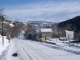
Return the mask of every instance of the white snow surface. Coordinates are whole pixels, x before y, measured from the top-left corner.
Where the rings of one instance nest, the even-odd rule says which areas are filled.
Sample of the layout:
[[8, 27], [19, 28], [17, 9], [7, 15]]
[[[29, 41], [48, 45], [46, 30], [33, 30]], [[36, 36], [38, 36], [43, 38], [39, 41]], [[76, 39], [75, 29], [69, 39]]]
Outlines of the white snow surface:
[[8, 45], [9, 47], [8, 38], [7, 40], [5, 35], [4, 38], [4, 45], [2, 45], [2, 36], [0, 34], [0, 56], [4, 50], [7, 49]]
[[36, 28], [36, 33], [45, 32], [52, 32], [52, 29], [50, 28], [38, 28], [37, 30]]
[[14, 25], [12, 24], [8, 24], [11, 26], [9, 27], [14, 27]]
[[[23, 40], [17, 39], [13, 39], [11, 43], [8, 51], [6, 55], [2, 58], [0, 59], [5, 60], [79, 60], [80, 58], [80, 53], [79, 49], [80, 49], [79, 47], [77, 52], [77, 49], [74, 53], [75, 48], [76, 49], [78, 48], [66, 46], [61, 46], [66, 44], [64, 44], [59, 42], [57, 43], [58, 42], [54, 42], [58, 44], [59, 43], [61, 44], [58, 45], [50, 44], [43, 42], [38, 42], [30, 40]], [[17, 57], [13, 57], [12, 55], [13, 53], [17, 53], [19, 55]], [[69, 50], [72, 49], [73, 48], [73, 50]]]
[[52, 29], [50, 28], [41, 28], [41, 32], [52, 32]]
[[[78, 54], [78, 51], [80, 55], [80, 43], [70, 43], [69, 44], [69, 40], [65, 41], [60, 41], [59, 38], [56, 38], [51, 40], [49, 41], [50, 40], [45, 41], [51, 43], [56, 43], [56, 45], [61, 47], [61, 48], [75, 53], [76, 54]], [[70, 41], [74, 41], [75, 40], [70, 40]]]

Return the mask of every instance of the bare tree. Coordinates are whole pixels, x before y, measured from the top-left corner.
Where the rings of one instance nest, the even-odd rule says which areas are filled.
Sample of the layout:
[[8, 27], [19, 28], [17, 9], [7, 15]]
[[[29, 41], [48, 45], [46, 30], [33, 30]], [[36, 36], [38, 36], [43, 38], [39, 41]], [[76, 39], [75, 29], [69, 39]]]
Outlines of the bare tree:
[[24, 24], [21, 22], [16, 21], [12, 24], [14, 24], [14, 26], [11, 33], [11, 37], [13, 38], [14, 37], [18, 37], [22, 31], [23, 29], [24, 31]]

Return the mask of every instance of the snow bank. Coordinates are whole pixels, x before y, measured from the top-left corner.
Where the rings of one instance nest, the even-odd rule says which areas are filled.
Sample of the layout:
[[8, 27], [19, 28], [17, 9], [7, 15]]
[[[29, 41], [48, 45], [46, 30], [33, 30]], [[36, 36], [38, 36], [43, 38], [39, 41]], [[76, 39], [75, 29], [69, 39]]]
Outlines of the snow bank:
[[4, 50], [9, 46], [8, 39], [7, 40], [5, 35], [4, 37], [4, 47], [2, 44], [2, 36], [0, 34], [0, 56]]
[[[52, 45], [48, 46], [50, 45], [47, 46], [53, 48], [58, 49], [69, 52], [79, 55], [80, 55], [80, 43], [70, 43], [70, 47], [69, 45], [69, 41], [61, 41], [57, 38], [53, 39], [51, 40], [53, 41], [46, 41], [50, 43], [55, 43], [57, 45], [54, 46]], [[72, 39], [71, 41], [73, 41]]]

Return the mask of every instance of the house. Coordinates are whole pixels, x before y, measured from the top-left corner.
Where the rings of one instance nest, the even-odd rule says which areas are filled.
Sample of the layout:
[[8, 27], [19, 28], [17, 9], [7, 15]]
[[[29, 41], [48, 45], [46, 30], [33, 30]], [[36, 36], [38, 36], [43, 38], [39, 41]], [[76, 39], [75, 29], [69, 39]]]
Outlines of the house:
[[40, 21], [29, 21], [28, 23], [33, 25], [37, 25], [41, 28], [51, 28], [51, 27], [53, 23], [52, 22]]
[[36, 34], [38, 35], [38, 38], [46, 38], [47, 37], [52, 38], [52, 29], [50, 28], [40, 28], [36, 30]]
[[52, 23], [51, 22], [39, 21], [29, 21], [27, 24], [27, 29], [25, 31], [24, 37], [25, 35], [25, 37], [30, 39], [34, 39], [38, 40], [38, 38], [43, 38], [48, 37], [52, 38], [52, 29], [50, 28], [52, 25]]
[[71, 31], [65, 30], [66, 34], [66, 39], [74, 39], [74, 31]]

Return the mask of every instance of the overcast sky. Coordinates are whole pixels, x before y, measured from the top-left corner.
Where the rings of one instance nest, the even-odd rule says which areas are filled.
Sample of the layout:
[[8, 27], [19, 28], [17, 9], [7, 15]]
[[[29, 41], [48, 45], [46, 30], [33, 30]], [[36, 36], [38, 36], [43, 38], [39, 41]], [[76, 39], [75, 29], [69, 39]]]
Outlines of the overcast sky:
[[55, 22], [59, 22], [64, 21], [68, 19], [70, 19], [76, 16], [79, 16], [80, 14], [80, 0], [0, 0], [0, 7], [4, 7], [4, 14], [9, 18], [7, 19], [22, 21], [22, 22], [31, 21], [42, 21]]

